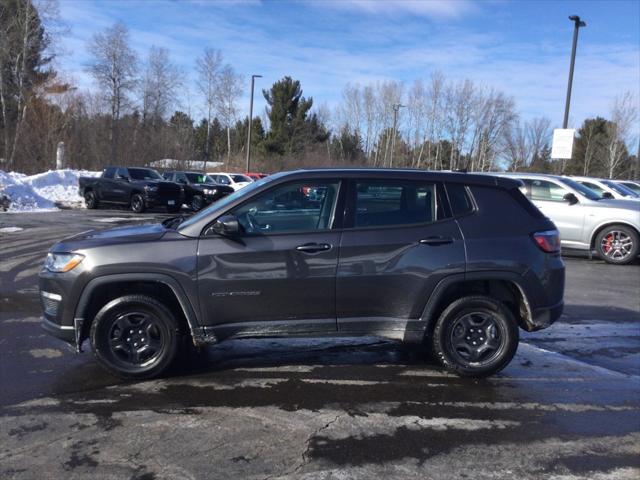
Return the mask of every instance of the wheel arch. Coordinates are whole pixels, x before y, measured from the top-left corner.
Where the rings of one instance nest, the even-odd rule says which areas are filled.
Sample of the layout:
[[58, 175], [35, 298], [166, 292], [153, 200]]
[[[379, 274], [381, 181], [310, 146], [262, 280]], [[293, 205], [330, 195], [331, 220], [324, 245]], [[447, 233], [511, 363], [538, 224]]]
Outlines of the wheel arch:
[[508, 272], [479, 272], [477, 273], [453, 275], [440, 281], [430, 297], [423, 311], [421, 319], [425, 327], [424, 333], [427, 337], [431, 335], [438, 319], [444, 310], [455, 300], [464, 296], [475, 295], [485, 295], [500, 301], [511, 311], [518, 322], [518, 326], [527, 331], [535, 330], [532, 310], [519, 274]]
[[614, 221], [608, 221], [596, 227], [592, 233], [590, 241], [590, 248], [592, 251], [595, 247], [596, 238], [605, 228], [610, 227], [616, 225], [621, 225], [630, 228], [640, 237], [640, 232], [637, 227], [630, 223], [626, 221], [622, 220], [618, 220]]
[[160, 301], [168, 307], [176, 317], [181, 325], [191, 334], [194, 339], [199, 336], [200, 324], [196, 312], [184, 291], [177, 280], [166, 274], [152, 273], [137, 273], [135, 274], [118, 274], [101, 276], [93, 279], [87, 283], [80, 296], [74, 312], [74, 322], [76, 349], [80, 352], [82, 343], [86, 339], [95, 316], [100, 309], [110, 301], [121, 296], [134, 293], [147, 295]]

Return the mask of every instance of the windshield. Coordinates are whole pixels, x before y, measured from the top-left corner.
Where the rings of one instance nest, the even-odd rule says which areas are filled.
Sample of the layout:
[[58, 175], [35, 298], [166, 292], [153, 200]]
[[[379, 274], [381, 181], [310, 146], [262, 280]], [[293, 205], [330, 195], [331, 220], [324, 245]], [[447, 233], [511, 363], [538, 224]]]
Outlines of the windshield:
[[620, 185], [610, 180], [602, 180], [602, 184], [603, 183], [608, 186], [615, 191], [620, 194], [627, 197], [637, 198], [639, 196], [630, 189], [622, 185]]
[[215, 183], [207, 176], [203, 174], [191, 173], [186, 173], [186, 177], [187, 177], [190, 183]]
[[214, 211], [224, 207], [232, 203], [239, 198], [246, 195], [250, 195], [252, 191], [270, 181], [272, 177], [268, 177], [252, 183], [246, 187], [236, 191], [211, 204], [211, 205], [192, 216], [186, 221], [180, 225], [180, 228], [186, 227], [193, 224], [210, 215], [212, 211]]
[[572, 179], [566, 178], [558, 178], [561, 182], [577, 191], [588, 199], [596, 201], [600, 200], [601, 198], [597, 193], [585, 186], [580, 184]]
[[231, 176], [234, 182], [238, 183], [245, 182], [252, 182], [252, 179], [249, 177], [245, 175], [239, 174], [233, 174]]
[[163, 179], [158, 172], [152, 169], [138, 168], [129, 168], [128, 171], [131, 178], [135, 180], [163, 180]]

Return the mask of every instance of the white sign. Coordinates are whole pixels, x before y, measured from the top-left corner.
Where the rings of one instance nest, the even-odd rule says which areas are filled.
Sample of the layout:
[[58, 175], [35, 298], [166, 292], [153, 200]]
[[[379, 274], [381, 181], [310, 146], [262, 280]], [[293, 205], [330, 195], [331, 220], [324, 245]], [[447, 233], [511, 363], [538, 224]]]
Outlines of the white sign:
[[573, 146], [575, 133], [575, 129], [554, 129], [551, 157], [553, 159], [570, 159], [572, 155]]

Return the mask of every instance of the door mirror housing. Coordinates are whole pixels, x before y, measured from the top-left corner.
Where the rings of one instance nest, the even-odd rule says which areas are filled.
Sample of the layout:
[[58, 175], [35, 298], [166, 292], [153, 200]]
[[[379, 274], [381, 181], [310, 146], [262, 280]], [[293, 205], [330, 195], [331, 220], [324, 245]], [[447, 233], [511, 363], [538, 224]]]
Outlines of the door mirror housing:
[[240, 231], [240, 225], [238, 220], [236, 216], [232, 215], [224, 215], [216, 220], [210, 229], [214, 233], [223, 236], [232, 236], [237, 235]]
[[579, 203], [579, 201], [575, 194], [574, 194], [570, 192], [566, 194], [565, 194], [563, 198], [563, 200], [567, 202], [571, 205], [573, 205]]
[[603, 191], [602, 198], [605, 199], [613, 199], [615, 198], [612, 193], [605, 191], [604, 193]]

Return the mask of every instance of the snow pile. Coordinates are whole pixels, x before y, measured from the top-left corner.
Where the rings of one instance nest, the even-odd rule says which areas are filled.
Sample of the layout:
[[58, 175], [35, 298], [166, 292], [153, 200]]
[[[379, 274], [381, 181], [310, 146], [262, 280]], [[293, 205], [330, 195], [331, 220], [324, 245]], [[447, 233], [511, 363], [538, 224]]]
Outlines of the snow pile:
[[65, 169], [63, 170], [53, 170], [43, 173], [30, 176], [18, 173], [0, 171], [0, 191], [10, 197], [11, 201], [9, 212], [37, 212], [58, 210], [56, 204], [67, 204], [80, 203], [84, 200], [78, 195], [78, 177], [83, 176], [98, 176], [101, 172]]

